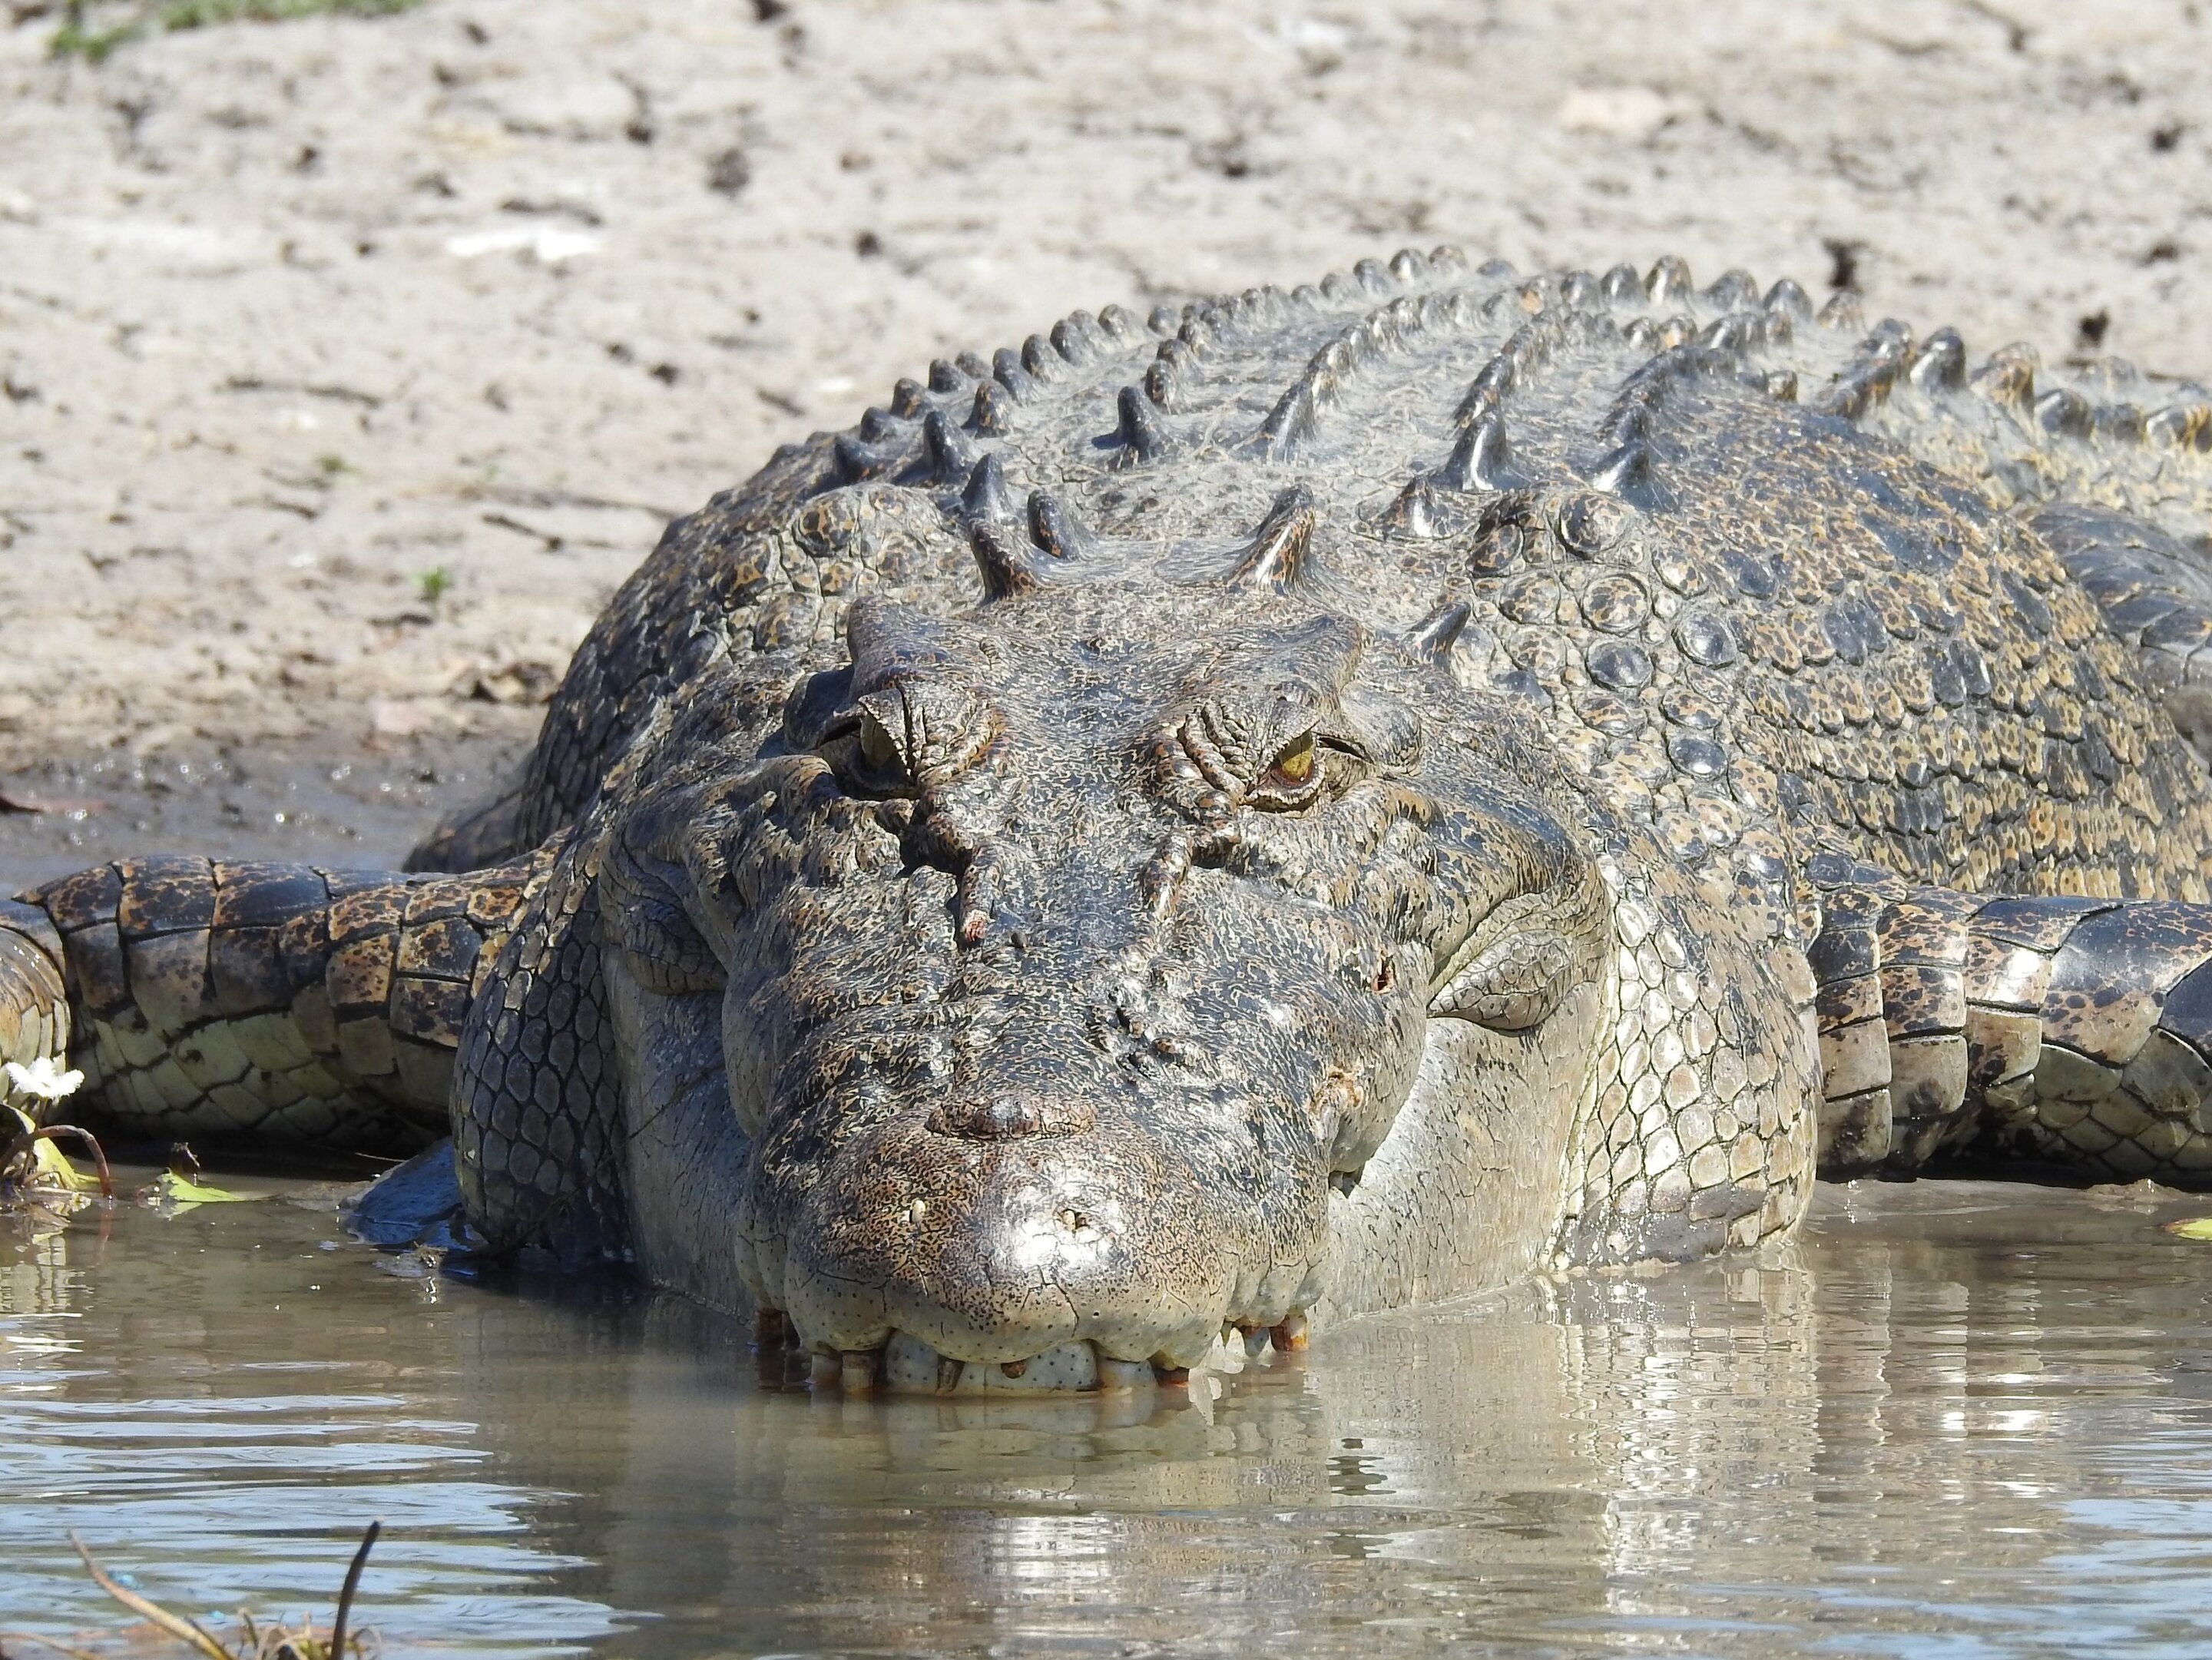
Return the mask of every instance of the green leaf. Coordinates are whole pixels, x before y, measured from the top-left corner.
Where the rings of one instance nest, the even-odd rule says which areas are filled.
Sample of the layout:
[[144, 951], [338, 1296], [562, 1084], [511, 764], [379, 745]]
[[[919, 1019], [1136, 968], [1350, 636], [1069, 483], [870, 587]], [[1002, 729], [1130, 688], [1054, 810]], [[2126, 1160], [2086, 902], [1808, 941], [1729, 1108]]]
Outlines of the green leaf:
[[165, 1171], [157, 1180], [155, 1191], [158, 1201], [164, 1205], [182, 1208], [204, 1203], [244, 1202], [258, 1196], [239, 1194], [216, 1187], [198, 1183], [172, 1171]]
[[2165, 1231], [2178, 1237], [2194, 1240], [2212, 1241], [2212, 1215], [2179, 1219], [2165, 1224]]

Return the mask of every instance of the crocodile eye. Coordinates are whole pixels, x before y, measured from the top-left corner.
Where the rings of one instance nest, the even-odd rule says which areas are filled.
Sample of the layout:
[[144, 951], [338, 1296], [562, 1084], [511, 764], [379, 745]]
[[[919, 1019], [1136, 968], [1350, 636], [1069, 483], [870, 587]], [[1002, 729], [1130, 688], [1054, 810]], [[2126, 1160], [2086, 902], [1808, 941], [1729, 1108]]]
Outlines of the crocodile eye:
[[1308, 783], [1313, 776], [1315, 766], [1315, 745], [1312, 733], [1303, 735], [1277, 756], [1268, 769], [1265, 781], [1278, 787], [1294, 790]]

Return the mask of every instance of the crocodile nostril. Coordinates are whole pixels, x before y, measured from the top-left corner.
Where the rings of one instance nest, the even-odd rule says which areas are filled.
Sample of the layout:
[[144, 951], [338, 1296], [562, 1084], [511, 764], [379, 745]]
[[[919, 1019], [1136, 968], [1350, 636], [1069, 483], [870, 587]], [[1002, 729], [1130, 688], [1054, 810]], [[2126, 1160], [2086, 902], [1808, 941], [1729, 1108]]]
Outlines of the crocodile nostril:
[[931, 1112], [926, 1125], [933, 1134], [965, 1140], [991, 1140], [1071, 1135], [1093, 1128], [1097, 1122], [1096, 1107], [1085, 1099], [1047, 1100], [1026, 1095], [999, 1095], [976, 1099], [948, 1101]]

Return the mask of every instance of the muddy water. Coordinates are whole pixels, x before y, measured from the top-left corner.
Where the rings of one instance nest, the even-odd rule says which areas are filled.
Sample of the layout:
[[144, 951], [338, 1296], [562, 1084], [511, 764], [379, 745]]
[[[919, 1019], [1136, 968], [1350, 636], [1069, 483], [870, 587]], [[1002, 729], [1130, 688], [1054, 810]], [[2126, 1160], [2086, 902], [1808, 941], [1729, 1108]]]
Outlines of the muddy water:
[[1219, 1402], [851, 1403], [764, 1389], [744, 1335], [693, 1308], [611, 1286], [498, 1287], [439, 1280], [339, 1238], [328, 1209], [279, 1196], [168, 1218], [128, 1208], [36, 1238], [17, 1224], [0, 1251], [0, 1624], [61, 1632], [110, 1620], [64, 1542], [71, 1528], [141, 1586], [188, 1610], [325, 1608], [354, 1537], [372, 1516], [387, 1524], [362, 1598], [390, 1652], [1398, 1654], [1447, 1647], [1501, 1654], [2201, 1655], [2212, 1646], [2212, 1248], [2163, 1234], [2159, 1222], [2212, 1204], [2142, 1207], [2019, 1188], [1930, 1185], [1831, 1190], [1802, 1244], [1766, 1263], [1581, 1280], [1335, 1332], [1305, 1358], [1232, 1379]]
[[[2191, 1656], [2212, 1652], [2212, 1252], [2160, 1230], [2212, 1199], [2146, 1207], [2024, 1188], [1929, 1183], [1828, 1190], [1804, 1239], [1767, 1262], [1538, 1284], [1498, 1299], [1345, 1327], [1304, 1358], [1232, 1379], [1220, 1401], [844, 1403], [766, 1387], [744, 1334], [694, 1308], [612, 1284], [492, 1286], [440, 1278], [343, 1239], [326, 1201], [295, 1192], [168, 1217], [128, 1207], [51, 1231], [0, 1222], [0, 1627], [75, 1633], [118, 1621], [67, 1548], [71, 1529], [140, 1588], [187, 1613], [322, 1611], [367, 1521], [386, 1523], [362, 1598], [390, 1654], [1415, 1654], [1445, 1649], [1510, 1655]], [[105, 798], [105, 813], [0, 816], [0, 886], [125, 853], [185, 847], [349, 865], [384, 864], [503, 758], [491, 752], [439, 769], [385, 757], [340, 769], [254, 757], [200, 768], [9, 780], [12, 787]]]

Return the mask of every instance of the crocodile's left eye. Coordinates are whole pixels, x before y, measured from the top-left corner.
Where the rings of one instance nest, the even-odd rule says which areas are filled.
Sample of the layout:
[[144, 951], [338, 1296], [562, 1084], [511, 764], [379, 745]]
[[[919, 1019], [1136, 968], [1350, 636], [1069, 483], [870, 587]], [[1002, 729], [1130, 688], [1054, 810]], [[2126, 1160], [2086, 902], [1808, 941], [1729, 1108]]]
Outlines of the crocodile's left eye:
[[1248, 804], [1262, 810], [1284, 812], [1301, 810], [1323, 797], [1329, 787], [1328, 771], [1332, 761], [1324, 755], [1315, 733], [1310, 731], [1284, 745], [1254, 783], [1247, 796]]
[[1296, 790], [1308, 784], [1313, 777], [1316, 762], [1314, 737], [1309, 733], [1303, 735], [1278, 755], [1269, 767], [1265, 780], [1267, 783], [1285, 790]]

